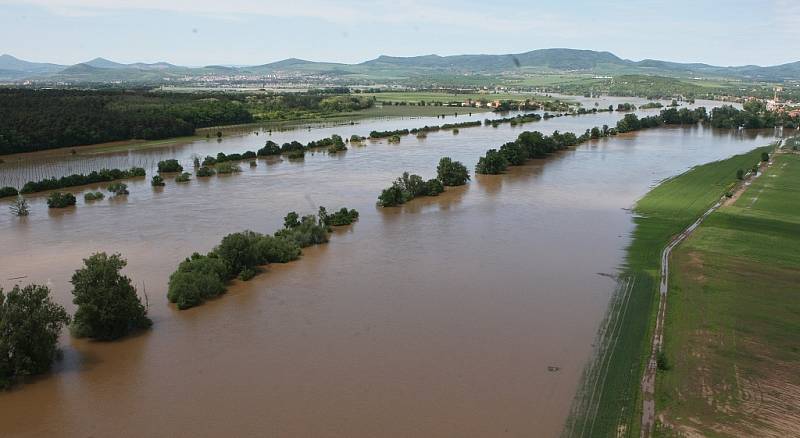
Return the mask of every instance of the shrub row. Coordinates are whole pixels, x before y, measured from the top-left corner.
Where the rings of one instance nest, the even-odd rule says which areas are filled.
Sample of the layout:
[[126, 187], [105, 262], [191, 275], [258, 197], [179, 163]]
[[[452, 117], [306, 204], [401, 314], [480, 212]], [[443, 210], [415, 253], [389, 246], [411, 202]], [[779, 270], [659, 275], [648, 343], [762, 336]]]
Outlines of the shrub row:
[[534, 113], [526, 113], [528, 114], [523, 114], [513, 117], [493, 119], [485, 119], [484, 124], [486, 126], [490, 125], [493, 127], [498, 127], [500, 124], [509, 123], [513, 126], [520, 124], [542, 120], [542, 116], [538, 114]]
[[298, 259], [301, 254], [301, 248], [328, 242], [331, 226], [346, 225], [358, 220], [358, 212], [344, 208], [330, 215], [324, 207], [320, 207], [318, 216], [308, 215], [301, 218], [296, 212], [289, 212], [284, 219], [284, 227], [271, 236], [249, 231], [228, 234], [212, 251], [205, 255], [197, 253], [181, 262], [176, 271], [170, 276], [167, 296], [169, 301], [176, 304], [179, 309], [185, 309], [199, 305], [208, 299], [224, 294], [229, 281], [236, 277], [246, 282], [258, 273], [259, 267], [271, 263], [286, 263]]
[[551, 136], [546, 136], [537, 131], [530, 132], [526, 131], [519, 135], [516, 141], [506, 143], [498, 149], [490, 149], [479, 160], [476, 166], [476, 173], [483, 174], [499, 174], [506, 170], [508, 166], [522, 165], [525, 161], [535, 158], [541, 158], [551, 153], [574, 146], [592, 139], [602, 138], [612, 135], [660, 126], [664, 124], [693, 124], [706, 118], [706, 109], [701, 107], [693, 110], [672, 108], [661, 111], [659, 115], [640, 118], [634, 114], [627, 114], [617, 123], [616, 128], [602, 127], [595, 127], [578, 136], [572, 133], [560, 133], [556, 130]]
[[420, 176], [406, 172], [381, 193], [378, 198], [378, 206], [387, 207], [401, 205], [419, 196], [436, 196], [444, 191], [444, 186], [455, 186], [465, 184], [470, 178], [467, 169], [463, 164], [448, 157], [444, 157], [440, 160], [437, 170], [437, 178], [426, 181]]
[[48, 208], [65, 208], [76, 204], [76, 199], [74, 195], [70, 193], [57, 192], [53, 192], [48, 196], [47, 202]]
[[0, 198], [7, 197], [16, 196], [19, 194], [17, 188], [7, 186], [5, 187], [0, 188]]
[[369, 136], [369, 138], [375, 139], [386, 138], [390, 138], [404, 136], [411, 134], [416, 134], [440, 131], [441, 130], [450, 130], [467, 127], [474, 127], [481, 126], [482, 122], [478, 121], [466, 121], [468, 122], [450, 123], [441, 125], [425, 126], [420, 128], [406, 129], [401, 129], [389, 131], [372, 131]]
[[145, 169], [138, 167], [133, 167], [129, 170], [111, 169], [103, 169], [99, 171], [93, 171], [87, 175], [81, 174], [75, 174], [58, 178], [50, 178], [41, 180], [37, 182], [30, 181], [23, 186], [19, 193], [25, 194], [76, 186], [106, 182], [127, 178], [142, 177], [146, 175]]
[[157, 168], [159, 173], [169, 173], [182, 172], [183, 168], [181, 164], [175, 159], [170, 159], [166, 160], [160, 161], [157, 164]]

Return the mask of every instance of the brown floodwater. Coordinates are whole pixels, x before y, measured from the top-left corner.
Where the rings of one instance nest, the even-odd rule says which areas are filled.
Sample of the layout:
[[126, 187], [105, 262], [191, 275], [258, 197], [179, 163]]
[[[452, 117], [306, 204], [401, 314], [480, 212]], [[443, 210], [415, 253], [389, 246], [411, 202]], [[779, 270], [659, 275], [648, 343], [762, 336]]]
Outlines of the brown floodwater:
[[[610, 277], [621, 263], [633, 224], [628, 208], [655, 183], [697, 164], [723, 158], [769, 142], [773, 134], [717, 131], [700, 127], [655, 129], [597, 141], [511, 170], [503, 176], [476, 176], [467, 186], [451, 189], [439, 197], [418, 199], [400, 208], [378, 209], [376, 195], [405, 169], [431, 179], [440, 156], [451, 156], [472, 168], [485, 150], [515, 138], [523, 130], [580, 132], [595, 125], [615, 124], [618, 113], [553, 119], [519, 126], [484, 127], [429, 134], [425, 140], [405, 136], [398, 146], [375, 141], [333, 157], [319, 152], [300, 162], [261, 159], [253, 170], [244, 162], [242, 174], [177, 184], [169, 179], [164, 190], [153, 190], [146, 179], [128, 181], [131, 194], [124, 199], [109, 199], [85, 205], [80, 195], [77, 208], [49, 212], [42, 196], [31, 196], [31, 215], [21, 220], [6, 213], [0, 215], [0, 287], [33, 282], [51, 285], [56, 300], [72, 312], [69, 278], [83, 258], [96, 251], [121, 252], [130, 262], [125, 272], [148, 297], [153, 330], [112, 344], [62, 338], [64, 357], [50, 373], [0, 395], [0, 436], [313, 436], [336, 437], [385, 436], [557, 436], [561, 430], [615, 285]], [[358, 208], [362, 217], [354, 226], [335, 231], [329, 244], [306, 249], [300, 261], [271, 267], [248, 283], [235, 283], [226, 295], [189, 311], [178, 311], [166, 301], [166, 281], [181, 259], [195, 251], [208, 251], [227, 233], [247, 229], [272, 233], [288, 210], [314, 214], [318, 206]], [[214, 141], [199, 140], [167, 148], [124, 152], [129, 162], [175, 156], [186, 162], [193, 156], [258, 148], [270, 135], [264, 132]], [[362, 121], [358, 124], [271, 133], [276, 142], [318, 139], [329, 135], [445, 123], [434, 118]], [[640, 101], [626, 98], [607, 102]]]

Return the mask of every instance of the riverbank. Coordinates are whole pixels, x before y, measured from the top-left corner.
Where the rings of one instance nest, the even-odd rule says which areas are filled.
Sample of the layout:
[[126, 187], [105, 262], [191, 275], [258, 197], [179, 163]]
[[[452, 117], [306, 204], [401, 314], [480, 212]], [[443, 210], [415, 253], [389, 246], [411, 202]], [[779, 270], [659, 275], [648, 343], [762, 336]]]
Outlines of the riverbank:
[[578, 395], [566, 432], [566, 436], [639, 436], [641, 424], [642, 396], [640, 389], [641, 377], [650, 354], [650, 342], [656, 317], [661, 252], [674, 236], [686, 229], [733, 187], [738, 169], [748, 169], [758, 162], [761, 153], [770, 150], [769, 146], [756, 149], [748, 153], [696, 167], [676, 177], [664, 181], [637, 202], [633, 210], [635, 227], [623, 266], [619, 275], [617, 291], [609, 306], [608, 315], [599, 336], [595, 362], [587, 369], [581, 391]]
[[800, 310], [796, 285], [800, 283], [800, 259], [796, 250], [800, 242], [797, 230], [800, 226], [800, 205], [797, 201], [800, 190], [800, 155], [784, 153], [774, 155], [772, 165], [735, 201], [714, 212], [674, 253], [664, 337], [664, 349], [668, 370], [659, 372], [656, 381], [656, 401], [657, 424], [655, 436], [713, 435], [717, 436], [790, 436], [800, 428], [800, 415], [794, 407], [800, 402], [800, 378], [796, 372], [800, 359], [797, 341], [800, 331], [797, 315]]

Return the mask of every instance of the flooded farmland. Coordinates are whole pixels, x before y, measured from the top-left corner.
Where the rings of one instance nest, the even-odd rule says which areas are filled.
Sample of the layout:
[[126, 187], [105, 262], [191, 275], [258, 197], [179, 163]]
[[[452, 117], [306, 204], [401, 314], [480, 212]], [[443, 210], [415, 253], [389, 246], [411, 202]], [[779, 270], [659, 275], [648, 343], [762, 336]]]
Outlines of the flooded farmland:
[[[261, 158], [254, 169], [243, 163], [243, 173], [177, 184], [169, 179], [163, 191], [150, 188], [149, 179], [127, 180], [131, 193], [125, 199], [111, 199], [58, 211], [48, 211], [42, 195], [30, 197], [31, 215], [21, 220], [5, 213], [7, 201], [0, 203], [0, 287], [32, 282], [50, 284], [56, 300], [72, 312], [69, 277], [95, 251], [119, 252], [130, 261], [125, 272], [148, 298], [154, 329], [121, 342], [103, 343], [61, 337], [64, 356], [51, 373], [0, 395], [0, 435], [7, 436], [497, 436], [559, 436], [615, 284], [612, 278], [622, 260], [633, 222], [627, 209], [653, 185], [692, 166], [740, 153], [771, 141], [772, 132], [718, 131], [698, 126], [658, 128], [595, 141], [496, 176], [475, 176], [467, 186], [451, 189], [436, 198], [417, 199], [399, 208], [378, 209], [376, 196], [405, 170], [432, 179], [439, 157], [450, 156], [473, 169], [480, 155], [528, 130], [574, 132], [605, 124], [614, 126], [620, 112], [551, 119], [518, 126], [480, 127], [430, 133], [425, 140], [406, 135], [399, 144], [368, 142], [338, 155], [308, 154], [303, 162]], [[248, 229], [267, 233], [278, 229], [286, 212], [315, 213], [318, 206], [356, 208], [361, 214], [359, 223], [334, 233], [329, 244], [306, 249], [300, 261], [270, 268], [249, 282], [235, 284], [225, 296], [188, 311], [178, 311], [166, 301], [167, 279], [182, 259], [195, 251], [208, 251], [227, 233]], [[164, 147], [92, 155], [94, 166], [127, 167], [175, 157], [188, 165], [193, 157], [258, 149], [266, 140], [307, 142], [330, 136], [484, 119], [490, 114], [446, 118], [364, 120], [355, 124], [225, 136], [221, 141], [201, 139]], [[5, 162], [0, 169], [4, 178], [21, 178], [39, 171], [53, 176], [88, 165], [80, 157], [55, 160], [42, 154]], [[598, 102], [600, 106], [641, 100], [608, 98]]]

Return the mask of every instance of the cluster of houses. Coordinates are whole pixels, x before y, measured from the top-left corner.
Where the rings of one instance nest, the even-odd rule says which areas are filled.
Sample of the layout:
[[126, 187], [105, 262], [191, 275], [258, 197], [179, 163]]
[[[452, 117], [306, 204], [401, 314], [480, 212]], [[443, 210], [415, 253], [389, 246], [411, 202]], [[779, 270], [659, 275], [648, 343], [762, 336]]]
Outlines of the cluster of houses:
[[483, 107], [497, 109], [501, 104], [500, 100], [487, 101], [485, 100], [477, 100], [467, 99], [461, 103], [461, 107], [472, 107], [479, 108]]
[[780, 113], [785, 113], [788, 117], [793, 118], [800, 117], [800, 107], [796, 103], [788, 101], [781, 101], [778, 94], [783, 91], [782, 87], [776, 87], [774, 91], [774, 95], [773, 99], [766, 100], [766, 109], [769, 111], [774, 111]]

